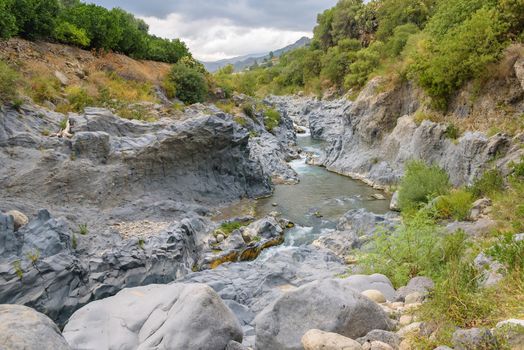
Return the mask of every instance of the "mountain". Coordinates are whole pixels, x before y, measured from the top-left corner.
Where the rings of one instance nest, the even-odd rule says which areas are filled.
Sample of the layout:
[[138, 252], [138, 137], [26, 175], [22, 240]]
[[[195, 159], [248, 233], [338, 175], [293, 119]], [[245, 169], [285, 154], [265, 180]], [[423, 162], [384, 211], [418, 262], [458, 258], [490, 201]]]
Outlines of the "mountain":
[[[225, 59], [211, 62], [202, 62], [206, 68], [210, 72], [214, 72], [223, 67], [227, 65], [232, 64], [236, 71], [241, 71], [251, 66], [256, 63], [260, 63], [266, 60], [270, 59], [270, 52], [266, 53], [252, 54], [242, 56], [234, 57], [229, 59]], [[306, 46], [310, 44], [311, 39], [307, 37], [303, 37], [294, 43], [283, 48], [273, 51], [273, 57], [279, 57], [283, 54], [294, 49]]]

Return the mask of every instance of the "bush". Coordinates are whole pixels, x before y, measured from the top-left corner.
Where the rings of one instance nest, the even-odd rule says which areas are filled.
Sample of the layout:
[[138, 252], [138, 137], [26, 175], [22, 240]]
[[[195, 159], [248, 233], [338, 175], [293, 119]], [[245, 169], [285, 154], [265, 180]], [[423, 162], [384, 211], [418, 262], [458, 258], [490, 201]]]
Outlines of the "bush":
[[428, 211], [421, 210], [411, 217], [404, 218], [403, 223], [392, 233], [385, 231], [379, 232], [372, 242], [370, 251], [361, 255], [359, 261], [368, 273], [381, 273], [389, 277], [395, 288], [405, 285], [410, 279], [419, 275], [435, 278], [439, 276], [442, 271], [445, 260], [448, 258], [443, 252], [444, 239]]
[[195, 68], [191, 68], [183, 63], [176, 63], [172, 69], [169, 78], [176, 87], [176, 97], [187, 104], [191, 104], [204, 101], [208, 93], [208, 86], [204, 75]]
[[402, 210], [417, 208], [421, 204], [426, 203], [430, 200], [440, 195], [444, 195], [448, 193], [451, 187], [447, 173], [441, 168], [435, 165], [428, 166], [422, 161], [411, 161], [406, 164], [405, 170], [405, 174], [400, 183], [399, 198], [399, 204]]
[[72, 86], [67, 88], [65, 92], [66, 92], [67, 98], [71, 107], [73, 111], [82, 112], [84, 108], [90, 105], [93, 105], [94, 101], [88, 94], [86, 90], [79, 86]]
[[474, 199], [471, 192], [464, 190], [460, 189], [458, 190], [453, 190], [450, 194], [438, 197], [435, 204], [437, 212], [439, 217], [445, 219], [451, 219], [462, 221], [468, 219], [470, 210]]
[[511, 270], [515, 270], [524, 273], [524, 240], [516, 241], [513, 234], [510, 233], [503, 236], [491, 247], [487, 250], [487, 254], [491, 256]]
[[264, 124], [267, 130], [271, 132], [272, 130], [280, 124], [281, 117], [279, 112], [277, 110], [269, 108], [265, 111]]
[[18, 74], [11, 68], [7, 64], [0, 60], [0, 103], [5, 103], [13, 100], [17, 97], [16, 87], [18, 83]]
[[12, 14], [11, 9], [13, 2], [12, 0], [2, 0], [0, 3], [0, 39], [7, 39], [17, 34], [18, 30], [18, 27], [16, 23], [16, 17]]
[[69, 44], [81, 47], [86, 47], [90, 45], [90, 40], [85, 30], [81, 29], [70, 23], [66, 22], [61, 22], [55, 29], [54, 34], [54, 38], [59, 41], [65, 44]]
[[489, 196], [504, 189], [504, 180], [502, 175], [498, 169], [492, 169], [485, 172], [481, 177], [476, 180], [469, 190], [473, 195], [474, 197], [479, 198], [485, 196]]

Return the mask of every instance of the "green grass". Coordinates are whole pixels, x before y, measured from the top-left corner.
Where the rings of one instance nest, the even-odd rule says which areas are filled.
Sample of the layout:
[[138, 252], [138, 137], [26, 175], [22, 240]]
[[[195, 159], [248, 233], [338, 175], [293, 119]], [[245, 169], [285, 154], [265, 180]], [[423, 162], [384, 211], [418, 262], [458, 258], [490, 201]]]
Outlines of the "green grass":
[[456, 220], [463, 221], [468, 219], [472, 204], [474, 200], [473, 194], [467, 190], [461, 189], [451, 191], [448, 195], [441, 196], [436, 199], [435, 206], [439, 217], [443, 219], [452, 219]]
[[219, 230], [223, 232], [226, 236], [228, 236], [234, 231], [250, 224], [250, 221], [232, 221], [230, 222], [226, 222], [221, 224], [219, 228]]
[[7, 64], [0, 60], [0, 103], [4, 103], [12, 101], [17, 97], [17, 92], [16, 90], [19, 78], [18, 73]]
[[267, 108], [265, 112], [264, 120], [264, 124], [266, 128], [270, 132], [280, 124], [281, 118], [280, 113], [276, 110], [271, 108]]
[[80, 224], [79, 227], [79, 234], [83, 235], [87, 235], [89, 232], [87, 224]]

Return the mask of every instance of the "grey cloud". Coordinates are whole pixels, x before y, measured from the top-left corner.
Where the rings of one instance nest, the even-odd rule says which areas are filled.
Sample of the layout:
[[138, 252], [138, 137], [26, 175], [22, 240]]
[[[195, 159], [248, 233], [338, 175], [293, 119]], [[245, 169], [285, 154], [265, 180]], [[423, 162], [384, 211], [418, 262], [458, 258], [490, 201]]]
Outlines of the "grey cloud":
[[263, 27], [302, 31], [310, 31], [315, 23], [317, 14], [334, 5], [337, 0], [225, 0], [221, 1], [215, 0], [177, 0], [173, 1], [157, 0], [130, 0], [126, 1], [108, 0], [92, 0], [90, 1], [109, 8], [120, 7], [139, 16], [153, 16], [159, 18], [163, 18], [172, 13], [177, 13], [189, 21], [215, 18], [226, 19], [234, 25], [246, 27]]

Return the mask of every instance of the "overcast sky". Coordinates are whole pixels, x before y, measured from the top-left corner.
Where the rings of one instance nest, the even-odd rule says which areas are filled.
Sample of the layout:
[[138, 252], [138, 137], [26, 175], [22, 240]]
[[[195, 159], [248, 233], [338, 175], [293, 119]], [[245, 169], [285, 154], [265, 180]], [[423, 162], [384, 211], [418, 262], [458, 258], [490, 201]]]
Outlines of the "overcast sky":
[[283, 47], [294, 42], [303, 36], [311, 37], [317, 14], [334, 5], [338, 0], [122, 0], [93, 0], [89, 1], [109, 8], [120, 7], [145, 20], [149, 25], [152, 34], [168, 38], [180, 38], [185, 41], [196, 58], [201, 60], [210, 61], [253, 53], [263, 53]]

